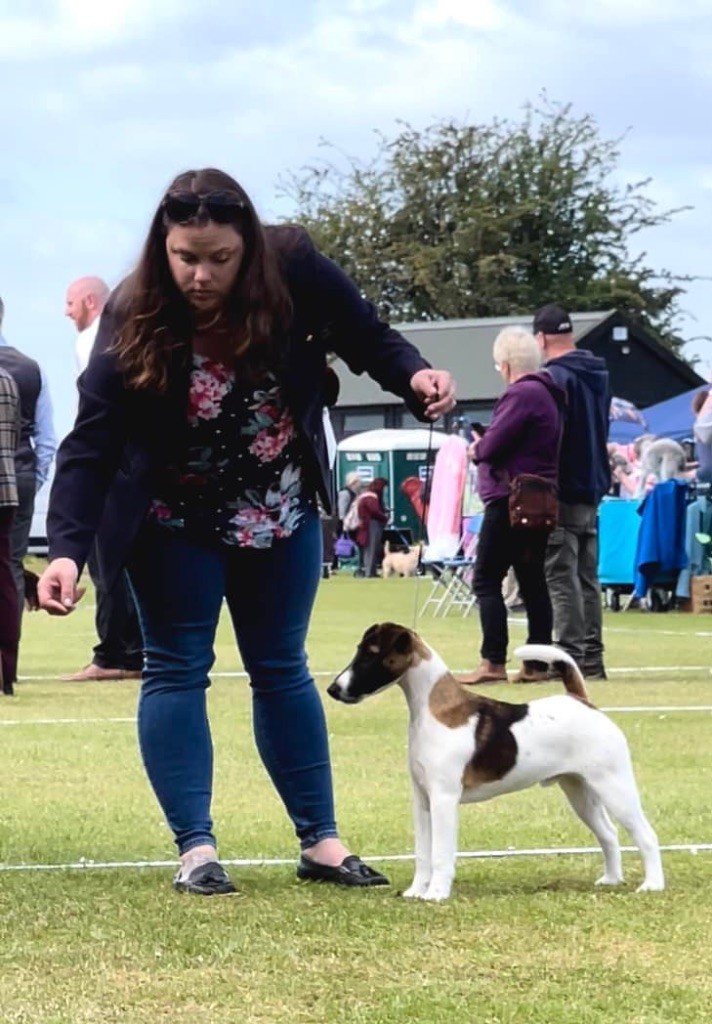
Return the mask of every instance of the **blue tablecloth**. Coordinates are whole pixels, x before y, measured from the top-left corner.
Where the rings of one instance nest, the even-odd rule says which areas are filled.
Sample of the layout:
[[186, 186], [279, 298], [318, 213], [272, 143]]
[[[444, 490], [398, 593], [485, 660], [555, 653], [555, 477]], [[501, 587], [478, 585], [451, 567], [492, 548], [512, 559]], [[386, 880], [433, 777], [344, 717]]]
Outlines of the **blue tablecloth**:
[[599, 579], [602, 586], [633, 586], [636, 572], [636, 552], [641, 521], [638, 511], [639, 501], [614, 498], [604, 498], [599, 508]]

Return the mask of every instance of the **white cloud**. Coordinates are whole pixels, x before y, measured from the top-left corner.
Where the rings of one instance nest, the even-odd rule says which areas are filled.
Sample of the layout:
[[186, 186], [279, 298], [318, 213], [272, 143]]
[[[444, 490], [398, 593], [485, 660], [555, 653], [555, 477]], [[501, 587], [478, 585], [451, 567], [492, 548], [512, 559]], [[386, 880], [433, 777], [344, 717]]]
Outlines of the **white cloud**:
[[474, 30], [487, 32], [503, 30], [512, 20], [504, 4], [495, 0], [427, 0], [416, 9], [413, 21], [416, 30], [431, 30], [435, 27], [455, 27], [459, 26]]
[[190, 7], [187, 0], [92, 0], [54, 0], [46, 5], [47, 14], [9, 14], [17, 6], [11, 1], [0, 4], [0, 57], [15, 62], [44, 59], [53, 55], [79, 53], [92, 53], [109, 45], [114, 46], [135, 37], [166, 20], [179, 17]]
[[605, 28], [613, 32], [622, 25], [643, 28], [657, 24], [685, 24], [697, 18], [710, 18], [710, 0], [686, 0], [685, 4], [676, 0], [587, 0], [581, 3], [573, 3], [569, 0], [543, 0], [540, 6], [540, 14], [548, 20], [558, 18], [562, 19], [562, 25], [585, 24]]

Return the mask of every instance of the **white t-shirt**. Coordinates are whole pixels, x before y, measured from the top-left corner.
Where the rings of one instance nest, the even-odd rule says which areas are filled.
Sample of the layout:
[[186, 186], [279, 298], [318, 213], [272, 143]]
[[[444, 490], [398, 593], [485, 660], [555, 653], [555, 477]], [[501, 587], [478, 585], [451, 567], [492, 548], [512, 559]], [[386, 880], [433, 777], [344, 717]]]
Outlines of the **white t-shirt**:
[[75, 347], [77, 375], [81, 374], [87, 366], [96, 337], [98, 331], [100, 316], [97, 316], [94, 320], [91, 325], [79, 333], [76, 340], [76, 349]]

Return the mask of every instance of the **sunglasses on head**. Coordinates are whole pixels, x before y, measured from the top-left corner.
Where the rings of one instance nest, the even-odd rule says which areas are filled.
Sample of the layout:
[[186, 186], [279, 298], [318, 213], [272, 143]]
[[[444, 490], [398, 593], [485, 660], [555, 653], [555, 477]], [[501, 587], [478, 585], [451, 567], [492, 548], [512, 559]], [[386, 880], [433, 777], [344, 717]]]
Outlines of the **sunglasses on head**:
[[246, 203], [236, 193], [227, 191], [213, 191], [202, 195], [188, 191], [169, 192], [164, 198], [162, 204], [163, 210], [168, 220], [180, 224], [186, 223], [197, 217], [203, 211], [211, 221], [221, 224], [235, 223], [240, 220], [246, 207]]

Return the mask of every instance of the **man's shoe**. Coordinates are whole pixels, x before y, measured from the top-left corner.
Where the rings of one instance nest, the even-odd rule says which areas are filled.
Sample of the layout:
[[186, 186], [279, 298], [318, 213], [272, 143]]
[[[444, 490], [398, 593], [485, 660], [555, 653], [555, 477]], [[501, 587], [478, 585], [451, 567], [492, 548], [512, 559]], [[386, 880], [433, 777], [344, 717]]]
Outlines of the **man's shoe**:
[[532, 684], [548, 682], [550, 677], [548, 671], [531, 670], [527, 670], [523, 668], [511, 680], [512, 683], [527, 684]]
[[91, 663], [77, 673], [61, 676], [61, 680], [66, 681], [114, 681], [130, 679], [140, 679], [142, 675], [141, 671], [137, 670], [106, 668], [99, 666], [94, 663]]
[[582, 673], [585, 679], [594, 680], [607, 680], [607, 675], [604, 666], [600, 665], [601, 666], [584, 666]]
[[236, 894], [237, 890], [224, 869], [218, 861], [209, 861], [195, 867], [185, 878], [181, 877], [181, 871], [174, 877], [173, 884], [176, 891], [208, 896]]
[[322, 865], [302, 854], [298, 863], [296, 871], [298, 879], [325, 882], [350, 887], [365, 887], [390, 885], [389, 881], [385, 876], [368, 866], [357, 855], [348, 855], [339, 866]]
[[541, 667], [541, 662], [524, 661], [521, 668], [516, 675], [512, 677], [511, 682], [515, 683], [532, 684], [545, 682], [549, 681], [550, 677], [548, 666]]
[[458, 681], [467, 685], [479, 685], [488, 683], [507, 682], [508, 678], [504, 664], [494, 663], [485, 659], [474, 672], [463, 675], [457, 677]]

